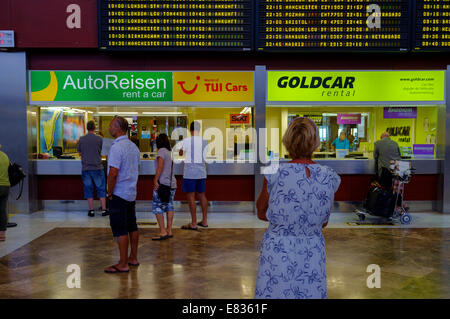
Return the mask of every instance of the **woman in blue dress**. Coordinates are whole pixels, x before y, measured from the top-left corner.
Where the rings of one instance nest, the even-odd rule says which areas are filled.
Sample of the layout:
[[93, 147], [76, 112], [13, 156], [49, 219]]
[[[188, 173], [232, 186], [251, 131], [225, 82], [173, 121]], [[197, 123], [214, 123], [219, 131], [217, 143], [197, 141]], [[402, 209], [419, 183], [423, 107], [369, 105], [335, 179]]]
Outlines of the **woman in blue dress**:
[[317, 148], [320, 142], [317, 128], [311, 120], [306, 118], [296, 118], [289, 126], [283, 138], [283, 143], [293, 160], [286, 164], [282, 164], [276, 173], [265, 175], [263, 188], [257, 202], [258, 218], [270, 222], [262, 240], [258, 273], [255, 292], [255, 298], [295, 299], [300, 298], [327, 298], [325, 245], [322, 228], [326, 226], [334, 199], [334, 195], [340, 184], [340, 178], [334, 170], [328, 167], [317, 164], [311, 160], [313, 151]]

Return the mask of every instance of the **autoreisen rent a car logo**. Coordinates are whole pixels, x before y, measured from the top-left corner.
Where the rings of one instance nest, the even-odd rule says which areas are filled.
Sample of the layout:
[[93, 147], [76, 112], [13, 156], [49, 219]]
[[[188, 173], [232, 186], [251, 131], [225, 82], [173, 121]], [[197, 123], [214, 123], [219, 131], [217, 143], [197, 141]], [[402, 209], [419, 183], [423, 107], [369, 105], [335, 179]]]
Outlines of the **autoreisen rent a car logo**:
[[309, 90], [322, 89], [321, 96], [334, 97], [342, 96], [343, 97], [355, 96], [355, 84], [356, 78], [352, 76], [328, 76], [324, 77], [318, 76], [282, 76], [278, 78], [277, 85], [279, 89], [307, 89]]

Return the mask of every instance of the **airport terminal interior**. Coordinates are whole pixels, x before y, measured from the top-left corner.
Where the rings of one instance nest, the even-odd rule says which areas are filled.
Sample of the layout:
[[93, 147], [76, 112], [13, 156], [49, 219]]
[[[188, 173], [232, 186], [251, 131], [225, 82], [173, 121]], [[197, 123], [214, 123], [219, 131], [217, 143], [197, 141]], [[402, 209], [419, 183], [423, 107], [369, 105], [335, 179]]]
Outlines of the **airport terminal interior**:
[[[0, 299], [221, 299], [293, 298], [366, 299], [450, 299], [450, 1], [370, 0], [38, 0], [0, 0]], [[172, 233], [159, 223], [174, 214]], [[364, 316], [373, 305], [358, 313], [349, 304], [346, 312]]]
[[[13, 201], [8, 221], [18, 225], [7, 229], [7, 240], [0, 243], [0, 298], [78, 298], [247, 299], [254, 298], [261, 242], [268, 224], [258, 219], [254, 209], [255, 198], [259, 191], [253, 181], [253, 169], [245, 166], [256, 162], [258, 148], [254, 106], [189, 105], [185, 106], [143, 105], [75, 105], [31, 103], [27, 107], [29, 146], [29, 159], [34, 162], [39, 205], [33, 214], [17, 212]], [[369, 299], [450, 298], [450, 254], [448, 248], [450, 215], [440, 213], [436, 205], [436, 190], [424, 189], [423, 183], [433, 183], [434, 166], [442, 160], [442, 154], [436, 151], [442, 137], [438, 114], [441, 105], [424, 104], [412, 107], [380, 106], [371, 105], [332, 106], [274, 105], [265, 107], [266, 134], [264, 154], [267, 159], [276, 159], [286, 163], [291, 159], [282, 142], [283, 134], [294, 119], [304, 117], [311, 119], [317, 127], [320, 143], [313, 153], [313, 160], [342, 170], [353, 161], [359, 161], [365, 167], [360, 176], [358, 169], [350, 167], [349, 178], [337, 193], [329, 223], [323, 232], [326, 244], [328, 298], [347, 299]], [[80, 158], [77, 148], [78, 139], [87, 133], [87, 121], [95, 121], [95, 134], [103, 137], [102, 158], [105, 163], [113, 141], [109, 131], [110, 123], [116, 115], [123, 116], [129, 123], [127, 137], [139, 148], [141, 163], [147, 162], [150, 166], [143, 166], [138, 187], [137, 219], [140, 231], [139, 267], [130, 267], [129, 273], [111, 275], [103, 272], [104, 267], [118, 260], [117, 246], [111, 235], [109, 218], [101, 216], [99, 201], [95, 200], [96, 216], [88, 218], [78, 169]], [[215, 131], [207, 137], [211, 143], [221, 142], [206, 157], [219, 163], [213, 165], [207, 192], [209, 199], [209, 227], [193, 231], [180, 228], [190, 222], [189, 208], [180, 186], [177, 192], [173, 238], [158, 242], [151, 239], [159, 233], [151, 204], [150, 180], [155, 171], [156, 137], [163, 132], [170, 137], [172, 147], [190, 135], [189, 126], [192, 121], [200, 121], [204, 135], [212, 127]], [[384, 220], [369, 215], [363, 221], [354, 208], [361, 207], [368, 188], [368, 168], [374, 160], [374, 143], [384, 131], [399, 145], [402, 160], [414, 160], [424, 175], [410, 177], [416, 184], [405, 185], [405, 203], [410, 209], [408, 222]], [[369, 265], [380, 265], [382, 288], [368, 288]], [[81, 289], [68, 288], [67, 279], [74, 264], [81, 272]], [[342, 134], [350, 141], [345, 150], [340, 149], [333, 143]], [[415, 145], [432, 145], [431, 152], [421, 156], [415, 150]], [[387, 112], [414, 112], [409, 118], [390, 118]], [[175, 170], [178, 182], [182, 181], [182, 170]], [[226, 160], [231, 160], [231, 169], [224, 167]], [[197, 204], [198, 220], [201, 220], [201, 208]], [[13, 189], [11, 196], [17, 196], [18, 189]], [[174, 158], [184, 160], [174, 151]]]

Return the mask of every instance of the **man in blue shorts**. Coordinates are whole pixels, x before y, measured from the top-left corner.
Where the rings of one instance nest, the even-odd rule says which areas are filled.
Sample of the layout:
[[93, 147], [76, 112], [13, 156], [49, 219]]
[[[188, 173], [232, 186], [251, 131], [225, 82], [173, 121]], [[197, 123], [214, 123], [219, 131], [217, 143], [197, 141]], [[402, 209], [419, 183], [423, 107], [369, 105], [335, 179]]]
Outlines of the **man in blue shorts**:
[[82, 163], [82, 178], [84, 189], [84, 196], [88, 201], [89, 208], [88, 217], [94, 217], [95, 215], [93, 206], [94, 188], [95, 184], [97, 191], [97, 195], [101, 202], [102, 210], [102, 216], [108, 216], [109, 214], [106, 208], [105, 189], [105, 175], [101, 157], [102, 146], [103, 140], [101, 136], [95, 134], [95, 122], [91, 120], [87, 124], [88, 133], [80, 138], [77, 146], [77, 150], [80, 155]]
[[[207, 215], [208, 203], [205, 193], [206, 185], [206, 167], [203, 152], [208, 143], [199, 135], [201, 127], [199, 122], [194, 121], [190, 125], [191, 138], [183, 139], [179, 153], [180, 156], [186, 155], [184, 166], [184, 172], [182, 184], [182, 190], [187, 193], [187, 197], [191, 216], [191, 223], [181, 227], [182, 229], [197, 230], [198, 226], [204, 227], [208, 227]], [[197, 223], [196, 208], [195, 195], [197, 194], [202, 210], [203, 217], [201, 222]]]
[[[109, 201], [110, 219], [110, 224], [113, 235], [117, 241], [120, 253], [120, 262], [105, 269], [105, 273], [118, 273], [129, 272], [129, 266], [139, 266], [137, 256], [139, 235], [136, 220], [135, 202], [137, 193], [137, 184], [139, 172], [140, 156], [140, 152], [136, 145], [127, 138], [128, 123], [126, 119], [122, 117], [116, 116], [110, 123], [109, 131], [115, 139], [108, 155], [108, 188], [107, 197]], [[131, 252], [128, 257], [128, 246], [130, 242]]]

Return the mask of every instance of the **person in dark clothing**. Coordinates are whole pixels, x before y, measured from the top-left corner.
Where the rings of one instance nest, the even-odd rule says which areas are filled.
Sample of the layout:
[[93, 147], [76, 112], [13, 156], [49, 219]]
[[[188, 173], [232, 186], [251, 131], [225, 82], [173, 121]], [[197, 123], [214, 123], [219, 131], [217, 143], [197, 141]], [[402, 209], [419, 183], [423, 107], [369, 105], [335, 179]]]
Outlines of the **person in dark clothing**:
[[10, 163], [8, 156], [4, 152], [0, 151], [0, 241], [6, 241], [6, 230], [8, 218], [7, 209], [7, 204], [10, 187], [9, 176], [8, 170]]
[[374, 149], [375, 171], [378, 181], [382, 187], [386, 190], [391, 190], [392, 186], [392, 180], [393, 176], [390, 170], [391, 161], [399, 160], [401, 159], [400, 150], [398, 144], [394, 141], [390, 139], [389, 133], [383, 132], [381, 135], [381, 140], [375, 142]]

